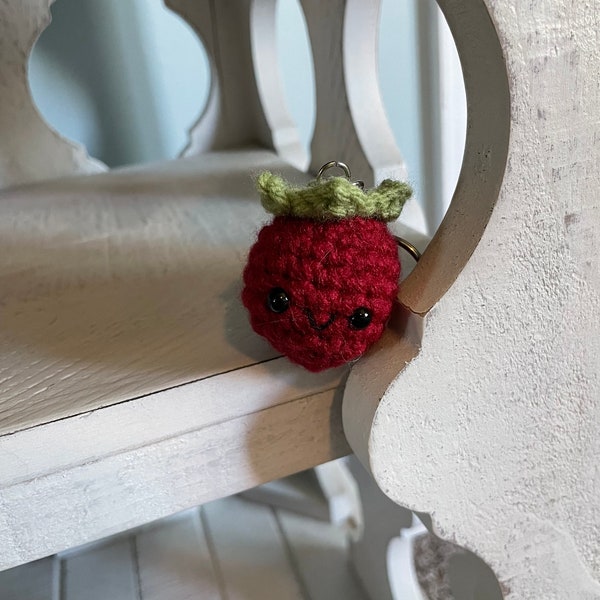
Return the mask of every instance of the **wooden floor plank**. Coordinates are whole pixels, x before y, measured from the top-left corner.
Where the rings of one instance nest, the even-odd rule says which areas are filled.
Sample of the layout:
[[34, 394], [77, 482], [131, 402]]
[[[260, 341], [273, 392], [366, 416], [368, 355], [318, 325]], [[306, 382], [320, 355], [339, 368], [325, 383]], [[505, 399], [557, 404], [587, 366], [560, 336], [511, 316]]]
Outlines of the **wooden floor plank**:
[[60, 600], [139, 600], [139, 588], [132, 539], [128, 537], [120, 537], [105, 543], [101, 543], [87, 547], [83, 550], [69, 553], [62, 558], [62, 587]]
[[0, 600], [56, 600], [54, 592], [56, 583], [55, 578], [55, 557], [50, 557], [8, 570], [0, 572]]
[[221, 595], [213, 569], [210, 555], [198, 509], [193, 509], [173, 518], [163, 520], [138, 532], [135, 539], [137, 554], [141, 595], [142, 600], [221, 600]]
[[330, 524], [308, 519], [284, 510], [277, 510], [276, 514], [290, 550], [296, 569], [311, 600], [330, 600], [334, 599], [353, 600], [369, 600], [353, 572], [348, 557], [348, 541], [345, 533], [342, 529]]
[[232, 497], [205, 505], [202, 510], [208, 540], [224, 586], [226, 600], [306, 600], [301, 585], [296, 578], [286, 547], [273, 512], [269, 507], [249, 502], [237, 497]]
[[230, 497], [192, 509], [123, 535], [70, 550], [56, 557], [35, 562], [0, 573], [0, 600], [351, 600], [368, 600], [348, 564], [348, 545], [345, 533], [338, 527], [297, 514], [235, 497]]

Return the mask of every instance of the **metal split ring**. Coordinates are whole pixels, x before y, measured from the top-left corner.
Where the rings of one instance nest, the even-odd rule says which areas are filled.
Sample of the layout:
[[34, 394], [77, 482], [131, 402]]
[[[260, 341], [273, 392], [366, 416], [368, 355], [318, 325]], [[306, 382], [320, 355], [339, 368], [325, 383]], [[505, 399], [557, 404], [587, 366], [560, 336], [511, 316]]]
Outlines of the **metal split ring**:
[[[344, 162], [332, 160], [322, 165], [317, 174], [316, 179], [319, 180], [323, 177], [324, 173], [330, 169], [334, 168], [338, 168], [342, 170], [346, 179], [351, 180], [351, 170]], [[419, 261], [421, 257], [420, 251], [410, 242], [398, 236], [393, 236], [398, 245], [411, 255], [415, 262]], [[364, 189], [364, 182], [360, 180], [352, 183], [361, 189]]]
[[411, 243], [405, 239], [398, 236], [393, 236], [398, 245], [410, 254], [413, 259], [417, 262], [421, 259], [421, 254], [419, 250]]
[[[338, 168], [342, 170], [346, 179], [351, 180], [351, 172], [348, 166], [343, 162], [333, 160], [335, 161], [330, 161], [321, 166], [317, 174], [316, 179], [320, 180], [326, 171], [333, 168]], [[351, 183], [359, 188], [364, 190], [364, 181], [359, 180]]]

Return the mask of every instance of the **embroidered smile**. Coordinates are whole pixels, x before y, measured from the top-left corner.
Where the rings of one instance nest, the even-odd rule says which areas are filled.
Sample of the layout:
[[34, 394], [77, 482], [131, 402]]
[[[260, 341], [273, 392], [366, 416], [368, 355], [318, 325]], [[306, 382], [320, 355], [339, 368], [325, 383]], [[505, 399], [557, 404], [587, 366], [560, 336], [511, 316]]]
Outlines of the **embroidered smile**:
[[309, 322], [309, 323], [312, 328], [320, 331], [324, 330], [328, 327], [335, 321], [336, 317], [335, 313], [331, 313], [329, 318], [326, 322], [322, 324], [318, 324], [315, 319], [310, 309], [306, 308], [302, 310], [307, 317]]

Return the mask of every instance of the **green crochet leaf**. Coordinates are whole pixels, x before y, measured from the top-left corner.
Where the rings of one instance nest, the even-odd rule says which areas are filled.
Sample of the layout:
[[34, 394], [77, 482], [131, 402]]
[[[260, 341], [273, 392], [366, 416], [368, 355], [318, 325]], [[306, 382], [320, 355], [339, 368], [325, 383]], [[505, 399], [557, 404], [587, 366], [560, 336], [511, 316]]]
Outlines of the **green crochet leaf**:
[[279, 176], [268, 172], [262, 172], [257, 179], [257, 187], [260, 193], [262, 204], [265, 210], [276, 216], [290, 216], [310, 219], [325, 220], [358, 217], [371, 218], [387, 221], [395, 220], [399, 216], [404, 205], [412, 194], [412, 189], [407, 183], [390, 180], [385, 180], [377, 187], [365, 192], [343, 177], [334, 177], [313, 181], [304, 187], [293, 186]]

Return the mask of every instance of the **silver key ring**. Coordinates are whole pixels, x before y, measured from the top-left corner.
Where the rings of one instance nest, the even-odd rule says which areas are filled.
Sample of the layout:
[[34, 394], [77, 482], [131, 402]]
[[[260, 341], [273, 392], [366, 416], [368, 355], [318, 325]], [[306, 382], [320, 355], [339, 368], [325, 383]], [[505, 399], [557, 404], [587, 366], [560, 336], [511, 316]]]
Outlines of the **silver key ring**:
[[[338, 168], [342, 170], [346, 179], [351, 180], [351, 172], [349, 168], [344, 162], [338, 161], [333, 160], [328, 162], [321, 166], [317, 174], [316, 179], [318, 180], [322, 179], [323, 176], [326, 171], [333, 168]], [[364, 189], [364, 182], [359, 180], [360, 181], [352, 182], [355, 186], [359, 187], [361, 190]]]
[[[344, 162], [332, 160], [322, 165], [317, 174], [316, 179], [321, 180], [325, 172], [333, 168], [338, 168], [342, 170], [346, 179], [351, 180], [351, 172], [348, 166]], [[417, 262], [421, 259], [421, 252], [410, 242], [398, 236], [393, 236], [398, 245], [410, 254], [413, 259]], [[364, 189], [364, 182], [360, 180], [352, 183], [361, 189]]]

